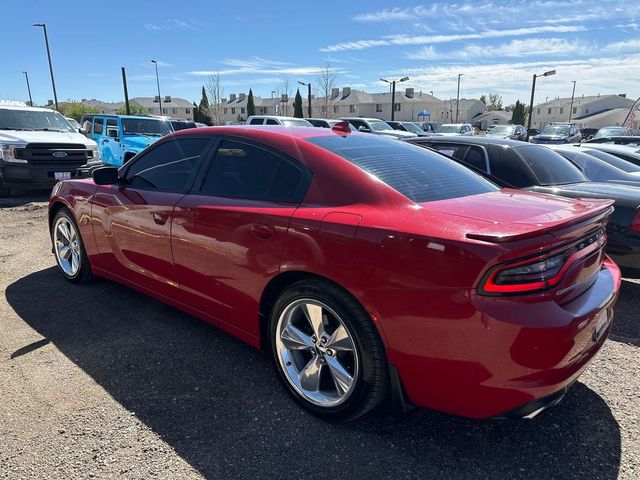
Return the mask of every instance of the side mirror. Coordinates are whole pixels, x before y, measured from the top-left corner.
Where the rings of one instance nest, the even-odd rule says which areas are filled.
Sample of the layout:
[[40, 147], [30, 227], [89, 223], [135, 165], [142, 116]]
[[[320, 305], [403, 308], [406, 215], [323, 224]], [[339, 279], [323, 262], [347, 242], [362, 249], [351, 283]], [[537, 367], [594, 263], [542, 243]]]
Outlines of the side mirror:
[[358, 131], [361, 132], [367, 133], [370, 132], [370, 129], [364, 126], [360, 126], [359, 128], [358, 126]]
[[120, 179], [118, 175], [118, 169], [114, 167], [107, 166], [98, 168], [92, 171], [92, 177], [95, 184], [100, 185], [115, 185], [119, 183]]
[[79, 127], [78, 132], [84, 135], [86, 135], [88, 133], [86, 129], [82, 128], [80, 128]]
[[107, 135], [117, 141], [119, 139], [118, 135], [118, 131], [117, 128], [109, 128], [107, 131]]

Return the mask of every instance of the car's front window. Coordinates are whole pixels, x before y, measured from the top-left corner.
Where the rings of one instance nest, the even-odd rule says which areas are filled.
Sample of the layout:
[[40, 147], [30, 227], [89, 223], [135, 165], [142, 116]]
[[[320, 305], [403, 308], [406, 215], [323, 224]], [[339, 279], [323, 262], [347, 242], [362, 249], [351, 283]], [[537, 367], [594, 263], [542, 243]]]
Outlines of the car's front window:
[[162, 136], [172, 132], [170, 122], [157, 119], [149, 118], [138, 119], [134, 118], [122, 118], [123, 134], [126, 135], [135, 135], [158, 136]]
[[383, 121], [371, 121], [373, 122], [369, 122], [369, 127], [370, 125], [371, 130], [376, 131], [393, 130], [393, 129], [390, 125]]
[[436, 131], [439, 133], [460, 133], [461, 130], [461, 126], [455, 125], [443, 125]]
[[542, 146], [529, 145], [516, 147], [515, 149], [525, 161], [537, 178], [540, 184], [545, 186], [584, 182], [588, 180], [571, 162], [556, 152]]
[[495, 126], [495, 127], [491, 129], [490, 133], [493, 135], [493, 134], [504, 135], [508, 135], [513, 133], [515, 129], [513, 126]]
[[60, 114], [53, 111], [25, 110], [0, 108], [0, 130], [21, 130], [44, 131], [71, 132], [75, 131], [66, 119]]
[[542, 134], [547, 135], [569, 135], [570, 130], [568, 126], [548, 126], [543, 129]]
[[282, 120], [283, 125], [289, 127], [306, 127], [313, 126], [307, 121], [302, 119], [298, 120], [292, 119], [284, 119], [286, 120]]
[[627, 133], [626, 130], [622, 129], [599, 129], [594, 136], [594, 138], [599, 138], [613, 136], [623, 136]]
[[407, 130], [413, 133], [421, 134], [425, 132], [424, 131], [414, 124], [409, 122], [401, 124], [407, 129], [405, 130]]

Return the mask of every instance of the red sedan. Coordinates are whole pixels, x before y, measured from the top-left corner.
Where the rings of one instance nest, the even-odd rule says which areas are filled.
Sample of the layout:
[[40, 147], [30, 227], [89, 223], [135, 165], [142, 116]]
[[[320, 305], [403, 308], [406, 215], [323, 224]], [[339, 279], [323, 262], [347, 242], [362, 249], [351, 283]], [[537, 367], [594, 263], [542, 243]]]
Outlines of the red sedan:
[[531, 417], [558, 401], [599, 350], [608, 335], [620, 282], [619, 268], [604, 254], [604, 225], [612, 211], [611, 200], [577, 200], [504, 189], [438, 153], [390, 139], [352, 132], [340, 124], [331, 129], [268, 127], [221, 127], [181, 131], [163, 138], [118, 170], [109, 166], [95, 171], [93, 179], [63, 181], [54, 188], [50, 202], [50, 229], [57, 265], [67, 280], [82, 283], [98, 276], [117, 281], [208, 321], [271, 355], [285, 387], [301, 406], [328, 420], [350, 420], [367, 412], [389, 394], [396, 406], [412, 404], [476, 418], [499, 416]]

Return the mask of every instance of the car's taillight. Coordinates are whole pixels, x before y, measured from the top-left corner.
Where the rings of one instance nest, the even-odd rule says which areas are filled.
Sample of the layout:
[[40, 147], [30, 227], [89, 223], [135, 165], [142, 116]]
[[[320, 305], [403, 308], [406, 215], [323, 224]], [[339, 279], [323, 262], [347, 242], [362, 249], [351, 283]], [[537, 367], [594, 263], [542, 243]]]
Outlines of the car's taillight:
[[567, 269], [580, 257], [586, 256], [595, 250], [603, 247], [606, 237], [601, 229], [568, 248], [552, 251], [547, 254], [524, 260], [512, 262], [496, 266], [485, 275], [478, 289], [479, 293], [485, 295], [502, 295], [526, 293], [545, 290], [553, 287], [559, 283]]
[[640, 232], [640, 209], [637, 211], [635, 216], [630, 227], [631, 231]]

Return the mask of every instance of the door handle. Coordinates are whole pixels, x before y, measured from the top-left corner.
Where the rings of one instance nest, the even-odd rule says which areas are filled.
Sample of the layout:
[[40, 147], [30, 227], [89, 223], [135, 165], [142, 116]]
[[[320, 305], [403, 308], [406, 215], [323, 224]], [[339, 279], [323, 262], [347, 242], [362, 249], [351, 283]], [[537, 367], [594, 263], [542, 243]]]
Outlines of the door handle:
[[169, 215], [167, 213], [163, 212], [153, 212], [152, 215], [154, 222], [159, 225], [163, 225], [165, 224], [167, 220]]
[[102, 142], [102, 144], [104, 144], [108, 143], [108, 139], [103, 139]]
[[256, 225], [253, 225], [251, 229], [255, 236], [262, 239], [268, 239], [272, 237], [275, 231], [273, 227], [269, 225], [260, 224]]

